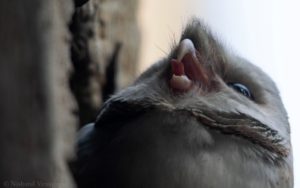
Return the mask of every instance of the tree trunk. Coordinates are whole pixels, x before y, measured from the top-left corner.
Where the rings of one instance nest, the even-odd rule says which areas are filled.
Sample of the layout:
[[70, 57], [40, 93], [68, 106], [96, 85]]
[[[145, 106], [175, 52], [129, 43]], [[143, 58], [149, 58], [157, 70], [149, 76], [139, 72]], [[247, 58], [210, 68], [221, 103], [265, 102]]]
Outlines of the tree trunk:
[[[0, 2], [0, 39], [1, 43], [0, 56], [0, 118], [1, 122], [0, 131], [0, 148], [2, 149], [0, 161], [0, 187], [75, 187], [67, 162], [74, 156], [74, 142], [76, 127], [94, 119], [102, 101], [117, 89], [125, 86], [132, 81], [135, 76], [139, 38], [135, 15], [137, 7], [137, 0], [131, 0], [124, 2], [120, 0], [92, 0], [76, 9], [72, 0], [34, 0], [30, 1], [4, 0]], [[82, 4], [80, 0], [76, 0], [77, 7]]]
[[118, 89], [128, 86], [136, 76], [137, 68], [137, 61], [140, 41], [139, 32], [137, 26], [136, 16], [137, 6], [137, 0], [129, 0], [125, 2], [122, 0], [91, 0], [81, 7], [77, 8], [74, 14], [70, 27], [73, 36], [71, 52], [73, 65], [75, 70], [71, 78], [71, 88], [74, 93], [79, 106], [80, 126], [94, 121], [99, 109], [100, 104]]

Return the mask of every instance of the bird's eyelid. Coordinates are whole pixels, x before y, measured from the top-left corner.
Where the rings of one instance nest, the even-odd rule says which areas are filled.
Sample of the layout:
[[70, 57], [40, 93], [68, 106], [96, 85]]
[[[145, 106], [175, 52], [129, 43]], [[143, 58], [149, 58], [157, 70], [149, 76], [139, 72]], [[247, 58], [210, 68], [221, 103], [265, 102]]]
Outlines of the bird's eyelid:
[[228, 86], [233, 89], [237, 92], [238, 92], [244, 96], [252, 100], [254, 100], [253, 92], [244, 84], [237, 82], [231, 82], [227, 83]]

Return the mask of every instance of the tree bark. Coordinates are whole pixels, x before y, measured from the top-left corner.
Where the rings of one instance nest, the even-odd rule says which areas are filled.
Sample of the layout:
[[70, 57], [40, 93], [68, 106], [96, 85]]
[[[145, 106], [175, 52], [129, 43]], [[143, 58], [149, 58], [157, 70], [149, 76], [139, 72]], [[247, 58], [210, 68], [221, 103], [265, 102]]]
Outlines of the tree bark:
[[75, 103], [69, 89], [69, 75], [71, 68], [69, 49], [70, 36], [68, 26], [73, 9], [73, 2], [69, 0], [50, 0], [44, 1], [36, 0], [28, 1], [10, 0], [0, 2], [0, 39], [1, 43], [0, 58], [0, 118], [1, 122], [0, 131], [0, 146], [1, 150], [0, 169], [1, 187], [74, 187], [67, 165], [67, 160], [71, 158], [73, 154], [76, 119], [72, 112], [75, 108]]
[[136, 15], [137, 7], [137, 0], [129, 0], [125, 2], [122, 0], [91, 0], [81, 7], [77, 8], [74, 14], [70, 27], [73, 36], [71, 52], [73, 65], [75, 70], [71, 78], [71, 87], [79, 106], [80, 125], [82, 126], [95, 120], [95, 118], [103, 101], [105, 100], [116, 91], [127, 86], [133, 81], [136, 76], [137, 68], [137, 62], [140, 42], [139, 31], [137, 25]]
[[23, 1], [15, 0], [2, 0], [0, 4], [0, 96], [0, 146], [1, 150], [0, 165], [0, 187], [75, 187], [68, 165], [69, 160], [74, 157], [74, 143], [77, 126], [94, 120], [102, 103], [106, 98], [117, 90], [128, 85], [135, 78], [139, 43], [139, 34], [136, 21], [137, 0], [129, 0], [125, 2], [121, 0], [90, 0], [87, 4], [85, 0], [75, 0], [75, 6], [73, 0], [42, 0]]

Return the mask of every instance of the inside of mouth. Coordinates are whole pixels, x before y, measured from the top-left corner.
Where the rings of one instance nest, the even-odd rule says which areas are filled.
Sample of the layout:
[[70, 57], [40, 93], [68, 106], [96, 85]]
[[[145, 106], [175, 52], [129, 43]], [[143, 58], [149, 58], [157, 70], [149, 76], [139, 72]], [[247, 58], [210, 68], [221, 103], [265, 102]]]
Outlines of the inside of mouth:
[[174, 59], [172, 59], [171, 62], [172, 72], [172, 76], [170, 82], [170, 86], [174, 89], [180, 91], [186, 91], [190, 89], [192, 84], [192, 81], [188, 78], [186, 74], [185, 75], [184, 65], [183, 63]]
[[194, 45], [190, 39], [185, 39], [181, 41], [177, 50], [177, 58], [170, 61], [172, 70], [172, 76], [170, 82], [170, 87], [174, 89], [180, 91], [187, 91], [192, 88], [193, 82], [198, 80], [199, 69], [198, 64], [199, 64], [198, 60], [196, 56], [196, 50], [194, 46]]

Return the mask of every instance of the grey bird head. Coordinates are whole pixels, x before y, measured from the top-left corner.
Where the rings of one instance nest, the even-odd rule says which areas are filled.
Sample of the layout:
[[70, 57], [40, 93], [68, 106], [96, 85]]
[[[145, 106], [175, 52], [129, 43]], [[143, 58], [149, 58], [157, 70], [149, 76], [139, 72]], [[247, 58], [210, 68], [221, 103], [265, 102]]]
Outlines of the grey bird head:
[[84, 128], [79, 135], [78, 150], [78, 171], [76, 172], [79, 185], [94, 187], [176, 187], [245, 188], [254, 188], [261, 187], [266, 188], [293, 187], [292, 154], [290, 140], [290, 131], [287, 115], [274, 82], [260, 69], [246, 60], [226, 50], [204, 26], [198, 20], [192, 20], [183, 33], [179, 44], [175, 45], [169, 56], [155, 64], [146, 71], [129, 87], [112, 96], [102, 107], [95, 123]]

